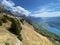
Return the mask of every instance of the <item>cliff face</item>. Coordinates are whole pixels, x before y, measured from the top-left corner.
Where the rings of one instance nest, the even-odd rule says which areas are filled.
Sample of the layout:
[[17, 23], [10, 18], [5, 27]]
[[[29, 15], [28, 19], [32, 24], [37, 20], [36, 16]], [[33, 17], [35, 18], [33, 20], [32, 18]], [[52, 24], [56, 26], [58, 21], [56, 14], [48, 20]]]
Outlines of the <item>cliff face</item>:
[[22, 29], [21, 33], [23, 38], [22, 43], [24, 45], [52, 45], [52, 42], [48, 41], [50, 40], [44, 36], [42, 36], [42, 35], [37, 33], [36, 31], [35, 33], [33, 26], [29, 24], [25, 21], [24, 20], [24, 25], [22, 25]]

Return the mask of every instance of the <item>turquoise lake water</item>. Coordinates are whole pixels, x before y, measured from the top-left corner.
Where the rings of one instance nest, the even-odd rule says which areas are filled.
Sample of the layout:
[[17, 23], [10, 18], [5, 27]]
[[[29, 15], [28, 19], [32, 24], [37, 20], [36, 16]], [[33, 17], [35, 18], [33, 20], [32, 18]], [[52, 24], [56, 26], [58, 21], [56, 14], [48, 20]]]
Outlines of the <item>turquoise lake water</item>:
[[58, 35], [60, 35], [60, 30], [56, 28], [48, 26], [41, 26], [45, 29]]

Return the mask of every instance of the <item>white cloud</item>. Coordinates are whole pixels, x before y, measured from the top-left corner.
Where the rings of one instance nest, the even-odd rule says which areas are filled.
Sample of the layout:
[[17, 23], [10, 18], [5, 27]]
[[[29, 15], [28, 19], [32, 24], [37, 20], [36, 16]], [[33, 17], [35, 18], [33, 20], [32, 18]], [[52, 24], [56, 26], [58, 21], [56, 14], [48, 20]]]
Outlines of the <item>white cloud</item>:
[[40, 13], [48, 10], [44, 9], [46, 8], [41, 8], [43, 9], [39, 9], [39, 10], [32, 13], [36, 13], [34, 14], [39, 13]]
[[4, 0], [2, 2], [2, 4], [6, 6], [13, 7], [15, 5], [12, 1], [8, 0], [10, 1]]
[[25, 14], [27, 17], [30, 13], [32, 12], [30, 12], [27, 10], [26, 10], [20, 6], [15, 6], [17, 7], [12, 7], [13, 12], [14, 11], [17, 11], [22, 14]]
[[25, 14], [27, 17], [30, 13], [32, 13], [22, 7], [20, 6], [15, 6], [17, 7], [13, 6], [16, 4], [14, 3], [10, 0], [6, 1], [8, 0], [3, 0], [2, 3], [2, 4], [11, 8], [11, 10], [16, 11], [22, 14]]
[[17, 6], [16, 8], [19, 12], [20, 13], [24, 14], [29, 15], [30, 12], [27, 10], [26, 10], [20, 6]]
[[30, 16], [39, 17], [53, 17], [60, 16], [60, 12], [44, 12], [40, 13], [33, 14]]
[[49, 4], [44, 7], [44, 5], [41, 9], [37, 9], [39, 10], [33, 12], [31, 15], [31, 16], [38, 17], [53, 17], [60, 16], [60, 4], [57, 4], [51, 3]]

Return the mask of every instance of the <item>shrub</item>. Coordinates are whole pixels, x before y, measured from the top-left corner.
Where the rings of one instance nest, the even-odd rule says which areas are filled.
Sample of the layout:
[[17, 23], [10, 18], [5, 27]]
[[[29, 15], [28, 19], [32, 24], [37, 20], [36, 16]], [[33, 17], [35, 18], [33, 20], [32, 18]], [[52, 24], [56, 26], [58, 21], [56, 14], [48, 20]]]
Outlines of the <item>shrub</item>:
[[22, 29], [20, 22], [19, 23], [18, 19], [9, 17], [8, 16], [4, 16], [4, 17], [8, 17], [6, 18], [12, 22], [11, 24], [11, 28], [9, 29], [8, 30], [12, 33], [18, 36], [17, 37], [17, 38], [22, 41], [22, 38], [20, 33]]
[[2, 23], [6, 23], [8, 19], [8, 16], [7, 15], [3, 15], [2, 21], [4, 22]]
[[12, 18], [11, 21], [12, 21], [11, 28], [12, 26], [12, 30], [14, 30], [17, 35], [19, 35], [21, 31], [22, 28], [19, 22], [19, 21], [16, 20]]
[[1, 9], [0, 12], [1, 14]]
[[22, 19], [24, 18], [20, 19], [20, 21], [23, 25], [24, 23], [23, 24], [24, 19]]
[[0, 18], [0, 26], [2, 26], [2, 18]]
[[3, 18], [4, 16], [7, 20], [11, 20], [9, 19], [12, 18], [6, 15], [3, 15]]
[[21, 42], [22, 40], [22, 38], [20, 33], [17, 37]]
[[7, 21], [7, 20], [4, 16], [2, 19], [3, 23], [6, 23]]
[[12, 21], [11, 28], [12, 29], [14, 34], [16, 34], [18, 39], [22, 41], [22, 38], [20, 33], [22, 29], [20, 22], [16, 19], [11, 18], [11, 23]]
[[6, 23], [8, 19], [10, 22], [12, 20], [11, 17], [7, 16], [8, 15], [3, 15], [3, 17], [2, 19], [3, 23]]

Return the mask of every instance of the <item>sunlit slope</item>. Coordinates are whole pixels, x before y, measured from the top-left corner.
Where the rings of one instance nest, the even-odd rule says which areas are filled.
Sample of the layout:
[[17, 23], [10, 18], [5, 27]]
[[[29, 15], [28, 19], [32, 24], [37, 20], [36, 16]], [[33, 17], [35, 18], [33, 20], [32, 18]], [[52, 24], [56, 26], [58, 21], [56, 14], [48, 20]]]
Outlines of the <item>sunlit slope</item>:
[[[11, 27], [11, 24], [12, 22], [8, 20], [7, 21], [6, 23], [2, 23], [2, 25], [0, 27], [0, 45], [20, 45], [21, 43], [19, 39], [18, 40], [17, 36], [7, 30]], [[3, 14], [0, 14], [1, 19], [3, 16]]]
[[0, 45], [5, 45], [5, 43], [10, 43], [8, 44], [15, 45], [16, 43], [16, 36], [12, 34], [8, 31], [7, 30], [8, 27], [9, 29], [11, 22], [6, 22], [8, 23], [4, 23], [1, 27], [0, 25]]
[[35, 32], [33, 27], [25, 21], [24, 20], [24, 25], [22, 25], [22, 31], [21, 32], [23, 39], [22, 41], [23, 45], [52, 45], [52, 41], [51, 43], [46, 37], [41, 35], [42, 34], [37, 34], [39, 33]]

